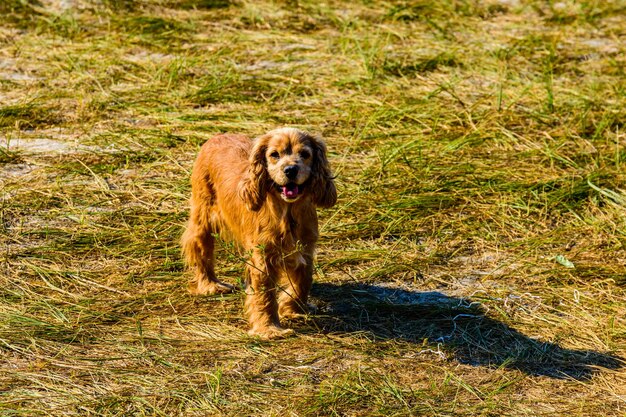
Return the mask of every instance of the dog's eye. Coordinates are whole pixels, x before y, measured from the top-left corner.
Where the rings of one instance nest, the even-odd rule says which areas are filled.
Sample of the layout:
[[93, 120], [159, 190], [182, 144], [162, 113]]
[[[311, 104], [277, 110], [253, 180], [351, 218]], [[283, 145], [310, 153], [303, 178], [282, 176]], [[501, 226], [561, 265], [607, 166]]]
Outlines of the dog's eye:
[[306, 160], [306, 159], [310, 158], [311, 155], [309, 151], [304, 150], [300, 152], [300, 156], [301, 158]]
[[280, 155], [279, 154], [277, 151], [273, 151], [270, 155], [270, 157], [274, 159], [278, 159]]

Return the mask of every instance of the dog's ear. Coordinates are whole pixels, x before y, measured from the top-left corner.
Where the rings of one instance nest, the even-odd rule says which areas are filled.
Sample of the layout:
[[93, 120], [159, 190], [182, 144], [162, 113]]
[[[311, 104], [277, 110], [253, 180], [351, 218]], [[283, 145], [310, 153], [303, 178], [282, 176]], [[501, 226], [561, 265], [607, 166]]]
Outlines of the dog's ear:
[[266, 198], [269, 184], [269, 176], [267, 170], [265, 154], [267, 149], [267, 145], [269, 138], [268, 134], [255, 139], [251, 151], [249, 158], [249, 166], [240, 184], [239, 196], [240, 196], [249, 210], [254, 211], [260, 210]]
[[337, 197], [337, 193], [327, 156], [327, 149], [325, 143], [322, 139], [311, 136], [309, 139], [313, 149], [314, 159], [313, 159], [311, 188], [314, 202], [318, 207], [327, 208], [331, 207], [336, 203]]

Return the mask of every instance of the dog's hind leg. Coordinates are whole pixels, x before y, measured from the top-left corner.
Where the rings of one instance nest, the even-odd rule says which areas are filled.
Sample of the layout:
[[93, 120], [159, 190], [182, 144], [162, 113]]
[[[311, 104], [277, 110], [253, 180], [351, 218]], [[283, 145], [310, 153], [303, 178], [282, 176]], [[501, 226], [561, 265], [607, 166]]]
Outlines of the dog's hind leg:
[[214, 264], [215, 260], [214, 253], [215, 239], [213, 235], [218, 232], [217, 228], [211, 218], [212, 205], [210, 203], [212, 197], [208, 185], [201, 190], [193, 189], [190, 215], [187, 228], [181, 239], [182, 248], [186, 264], [194, 269], [194, 276], [189, 283], [189, 292], [195, 295], [206, 295], [231, 292], [235, 288], [231, 285], [221, 282], [216, 277], [214, 270]]

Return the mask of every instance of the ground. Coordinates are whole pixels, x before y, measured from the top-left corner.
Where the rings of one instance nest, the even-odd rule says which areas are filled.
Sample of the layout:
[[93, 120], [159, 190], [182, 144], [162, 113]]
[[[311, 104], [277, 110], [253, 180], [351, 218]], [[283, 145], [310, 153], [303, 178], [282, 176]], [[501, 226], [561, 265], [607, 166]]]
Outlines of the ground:
[[[4, 0], [0, 10], [0, 415], [74, 415], [453, 416], [624, 416], [626, 412], [626, 152], [626, 4], [622, 1], [412, 1], [46, 0]], [[185, 292], [189, 273], [182, 264], [178, 242], [187, 216], [190, 170], [200, 145], [217, 132], [236, 132], [254, 136], [287, 124], [309, 130], [326, 138], [339, 192], [338, 205], [321, 213], [321, 235], [312, 300], [318, 311], [290, 324], [297, 336], [268, 343], [248, 336], [242, 310], [243, 293], [197, 298]], [[218, 274], [225, 282], [241, 283], [245, 260], [226, 242], [218, 252]]]

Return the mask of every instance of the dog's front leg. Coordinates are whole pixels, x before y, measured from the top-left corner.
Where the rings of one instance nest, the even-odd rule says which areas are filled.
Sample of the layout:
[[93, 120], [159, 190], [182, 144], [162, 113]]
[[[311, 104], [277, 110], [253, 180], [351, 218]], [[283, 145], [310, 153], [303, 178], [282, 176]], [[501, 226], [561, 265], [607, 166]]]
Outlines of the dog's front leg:
[[279, 297], [279, 316], [283, 318], [290, 318], [299, 316], [308, 313], [309, 309], [307, 302], [313, 279], [312, 276], [313, 270], [312, 255], [306, 254], [301, 257], [301, 262], [297, 262], [291, 267], [284, 268], [280, 274], [281, 278], [280, 282], [281, 286]]
[[249, 321], [251, 327], [248, 333], [253, 336], [257, 336], [263, 339], [270, 339], [284, 337], [293, 333], [292, 329], [285, 329], [280, 326], [278, 314], [277, 291], [276, 273], [273, 268], [269, 266], [265, 259], [261, 250], [255, 250], [248, 266], [249, 280], [246, 291], [246, 295], [245, 308]]

